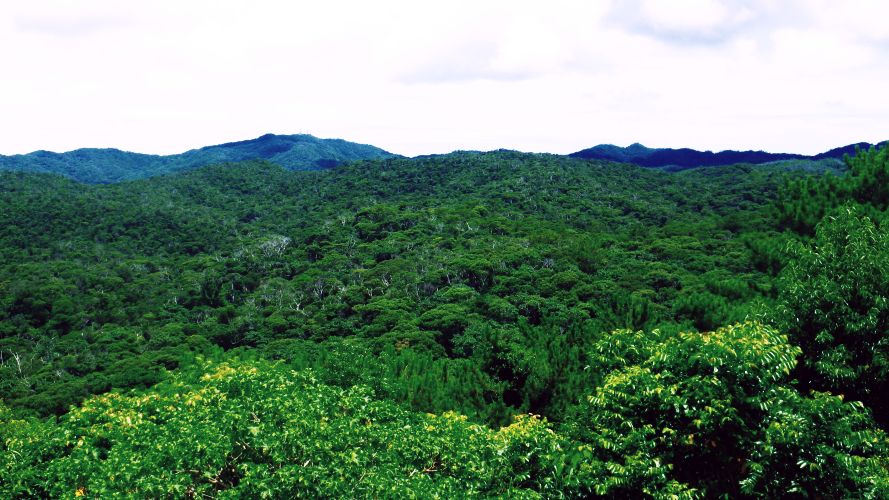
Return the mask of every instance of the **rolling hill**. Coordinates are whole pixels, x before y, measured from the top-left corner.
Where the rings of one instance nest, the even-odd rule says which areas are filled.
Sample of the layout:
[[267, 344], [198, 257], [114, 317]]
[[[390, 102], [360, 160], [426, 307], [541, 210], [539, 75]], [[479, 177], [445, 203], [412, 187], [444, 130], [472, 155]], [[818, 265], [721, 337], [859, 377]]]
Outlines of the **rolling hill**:
[[173, 172], [188, 170], [216, 163], [256, 160], [266, 160], [277, 164], [289, 170], [316, 170], [330, 168], [350, 161], [391, 157], [396, 156], [375, 146], [354, 143], [339, 139], [320, 139], [310, 135], [281, 135], [267, 134], [255, 139], [210, 146], [172, 155], [151, 155], [111, 149], [85, 148], [63, 153], [38, 151], [22, 155], [0, 156], [0, 170], [5, 170], [60, 174], [82, 182], [101, 184], [146, 178]]

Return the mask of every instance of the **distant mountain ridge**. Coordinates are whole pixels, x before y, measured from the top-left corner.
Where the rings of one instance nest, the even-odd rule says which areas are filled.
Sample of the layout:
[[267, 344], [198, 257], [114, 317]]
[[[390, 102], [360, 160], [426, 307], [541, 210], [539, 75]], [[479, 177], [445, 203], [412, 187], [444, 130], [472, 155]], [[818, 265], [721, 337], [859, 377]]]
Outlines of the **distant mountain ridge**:
[[669, 148], [649, 148], [638, 143], [626, 147], [604, 144], [573, 153], [568, 156], [577, 158], [615, 161], [635, 164], [646, 167], [680, 170], [689, 168], [740, 164], [738, 163], [759, 164], [790, 160], [809, 160], [813, 161], [828, 160], [841, 161], [845, 154], [854, 154], [856, 148], [867, 149], [874, 145], [864, 142], [836, 148], [816, 155], [806, 155], [787, 153], [772, 153], [761, 151], [739, 151], [729, 150], [717, 152], [702, 151], [686, 148], [675, 149]]
[[[112, 148], [84, 148], [62, 153], [41, 150], [26, 154], [5, 156], [0, 154], [0, 171], [4, 170], [59, 174], [81, 182], [101, 184], [140, 179], [193, 169], [214, 164], [252, 160], [266, 160], [290, 170], [315, 170], [331, 168], [352, 161], [392, 158], [399, 156], [374, 146], [337, 139], [321, 139], [308, 134], [288, 135], [266, 134], [257, 138], [203, 147], [172, 155], [155, 155], [130, 152]], [[856, 148], [869, 149], [873, 144], [862, 142], [839, 147], [816, 155], [727, 150], [718, 152], [700, 151], [688, 148], [650, 148], [638, 143], [626, 147], [604, 144], [566, 155], [573, 158], [603, 160], [635, 164], [640, 166], [675, 171], [691, 168], [741, 164], [760, 164], [776, 162], [790, 162], [797, 168], [825, 170], [843, 170], [843, 155], [855, 153]]]
[[340, 139], [321, 139], [307, 134], [291, 135], [267, 134], [254, 139], [209, 146], [172, 155], [153, 155], [130, 152], [109, 148], [104, 149], [88, 148], [62, 153], [39, 151], [22, 155], [0, 156], [0, 170], [9, 170], [60, 174], [82, 182], [93, 183], [108, 183], [145, 178], [219, 163], [261, 159], [270, 161], [290, 170], [315, 170], [329, 168], [351, 161], [392, 157], [398, 156], [374, 146], [350, 142]]

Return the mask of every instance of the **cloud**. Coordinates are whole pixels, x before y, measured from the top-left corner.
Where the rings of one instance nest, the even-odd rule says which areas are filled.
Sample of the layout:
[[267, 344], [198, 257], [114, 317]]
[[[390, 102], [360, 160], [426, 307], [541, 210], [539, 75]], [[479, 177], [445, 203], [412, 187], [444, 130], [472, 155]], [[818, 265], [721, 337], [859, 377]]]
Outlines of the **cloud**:
[[139, 22], [134, 13], [118, 4], [105, 1], [99, 2], [74, 2], [61, 0], [48, 0], [43, 9], [34, 9], [22, 4], [12, 4], [6, 14], [11, 18], [11, 26], [18, 32], [67, 38], [91, 36], [105, 32], [131, 28]]
[[472, 15], [452, 16], [460, 10], [450, 10], [445, 22], [421, 23], [422, 31], [408, 30], [409, 36], [399, 35], [400, 42], [412, 48], [403, 52], [402, 67], [398, 71], [398, 81], [404, 83], [455, 83], [473, 81], [490, 81], [513, 82], [547, 77], [566, 72], [579, 72], [600, 71], [605, 63], [604, 59], [596, 56], [601, 36], [596, 27], [608, 6], [607, 2], [573, 2], [561, 0], [552, 0], [546, 5], [519, 1], [507, 2], [498, 1], [476, 2], [467, 9]]
[[509, 81], [518, 81], [538, 76], [528, 68], [514, 67], [505, 67], [498, 65], [498, 59], [500, 47], [493, 41], [481, 42], [466, 44], [429, 55], [424, 60], [401, 75], [397, 80], [408, 84], [451, 83], [478, 80]]
[[737, 0], [550, 0], [546, 2], [511, 0], [418, 2], [393, 0], [316, 2], [207, 0], [122, 3], [115, 0], [48, 0], [41, 2], [11, 2], [0, 13], [0, 117], [0, 154], [106, 146], [153, 153], [173, 153], [204, 145], [275, 133], [304, 132], [371, 143], [402, 154], [445, 152], [456, 149], [516, 149], [569, 153], [599, 143], [685, 146], [716, 150], [732, 148], [814, 152], [844, 143], [887, 139], [885, 84], [889, 79], [887, 3], [876, 0]]
[[740, 35], [762, 34], [787, 24], [804, 22], [807, 11], [795, 2], [786, 2], [782, 5], [762, 0], [672, 0], [668, 2], [657, 0], [619, 0], [614, 5], [606, 20], [624, 29], [668, 43], [698, 45], [724, 44]]
[[103, 16], [85, 17], [44, 16], [40, 17], [22, 18], [17, 20], [16, 27], [20, 30], [26, 32], [32, 32], [62, 37], [77, 37], [93, 35], [106, 30], [121, 29], [124, 22], [128, 23], [132, 20]]

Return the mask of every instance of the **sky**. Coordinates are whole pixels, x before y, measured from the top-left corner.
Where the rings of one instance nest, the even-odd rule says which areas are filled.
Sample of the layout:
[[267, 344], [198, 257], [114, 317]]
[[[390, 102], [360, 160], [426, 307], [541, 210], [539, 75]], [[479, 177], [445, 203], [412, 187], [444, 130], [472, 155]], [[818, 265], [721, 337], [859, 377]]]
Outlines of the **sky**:
[[370, 144], [407, 156], [465, 150], [517, 149], [523, 151], [568, 153], [603, 143], [716, 150], [747, 149], [811, 154], [858, 141], [878, 142], [889, 138], [889, 3], [882, 0], [723, 0], [371, 1], [195, 1], [43, 0], [0, 4], [0, 154], [19, 154], [41, 149], [61, 152], [83, 147], [113, 147], [136, 152], [165, 154], [272, 133], [303, 133]]

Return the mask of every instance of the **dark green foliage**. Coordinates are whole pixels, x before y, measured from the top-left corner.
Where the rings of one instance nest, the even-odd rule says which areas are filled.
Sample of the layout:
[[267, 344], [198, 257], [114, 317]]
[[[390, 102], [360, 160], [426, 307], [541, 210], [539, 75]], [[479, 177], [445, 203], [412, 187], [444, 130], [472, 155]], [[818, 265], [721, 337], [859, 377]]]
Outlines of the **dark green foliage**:
[[738, 497], [743, 494], [772, 497], [797, 494], [813, 497], [879, 496], [889, 491], [889, 440], [873, 423], [863, 405], [842, 403], [840, 399], [819, 393], [808, 399], [789, 387], [788, 381], [801, 349], [788, 344], [786, 336], [757, 323], [744, 323], [704, 334], [618, 331], [603, 337], [593, 348], [590, 369], [605, 374], [594, 393], [576, 409], [575, 423], [567, 429], [572, 437], [588, 444], [579, 448], [586, 458], [579, 473], [597, 478], [589, 483], [593, 493], [614, 497], [634, 496], [641, 492], [654, 497]]
[[823, 217], [842, 205], [851, 203], [859, 205], [871, 214], [884, 211], [889, 205], [889, 147], [872, 148], [860, 151], [853, 157], [847, 157], [848, 173], [840, 178], [830, 174], [818, 177], [803, 177], [787, 183], [780, 192], [775, 207], [776, 216], [780, 226], [805, 235], [812, 235], [815, 227]]
[[851, 399], [865, 401], [884, 422], [889, 416], [886, 396], [889, 392], [889, 232], [884, 228], [878, 229], [870, 219], [852, 208], [845, 208], [826, 218], [816, 228], [816, 236], [811, 245], [797, 245], [793, 249], [794, 258], [782, 274], [778, 323], [805, 352], [800, 378], [807, 386], [842, 394]]
[[884, 432], [875, 427], [867, 409], [859, 402], [844, 402], [842, 397], [823, 393], [813, 393], [808, 397], [802, 397], [792, 389], [782, 388], [775, 391], [769, 410], [765, 416], [747, 467], [748, 475], [741, 483], [743, 493], [764, 498], [800, 496], [810, 498], [826, 497], [835, 498], [885, 498], [889, 491], [889, 443]]
[[[388, 384], [376, 385], [421, 410], [456, 410], [480, 419], [501, 422], [511, 413], [530, 410], [553, 416], [582, 395], [583, 364], [558, 361], [561, 350], [582, 348], [586, 338], [619, 327], [644, 328], [685, 319], [704, 329], [738, 318], [768, 277], [751, 267], [748, 246], [732, 235], [760, 223], [762, 208], [780, 180], [779, 172], [738, 167], [670, 175], [627, 166], [593, 163], [554, 156], [499, 152], [358, 163], [320, 172], [290, 172], [264, 163], [211, 167], [174, 176], [108, 186], [85, 186], [49, 176], [0, 173], [0, 280], [10, 290], [0, 301], [0, 364], [9, 405], [55, 414], [90, 393], [105, 391], [119, 379], [126, 387], [144, 384], [206, 347], [181, 347], [187, 338], [202, 338], [224, 349], [263, 347], [282, 339], [308, 340], [299, 349], [341, 338], [353, 338]], [[739, 283], [705, 293], [733, 306], [709, 319], [675, 305], [686, 295], [706, 292], [710, 271], [720, 269]], [[116, 361], [142, 358], [150, 378], [107, 374]], [[131, 333], [131, 341], [96, 349], [91, 340], [118, 326]], [[454, 397], [463, 379], [481, 380], [482, 391]], [[72, 386], [66, 398], [50, 397], [55, 381]], [[420, 383], [438, 373], [453, 383]], [[7, 360], [14, 355], [27, 360], [21, 371]], [[56, 339], [85, 338], [84, 347]], [[83, 385], [81, 377], [103, 381]]]

